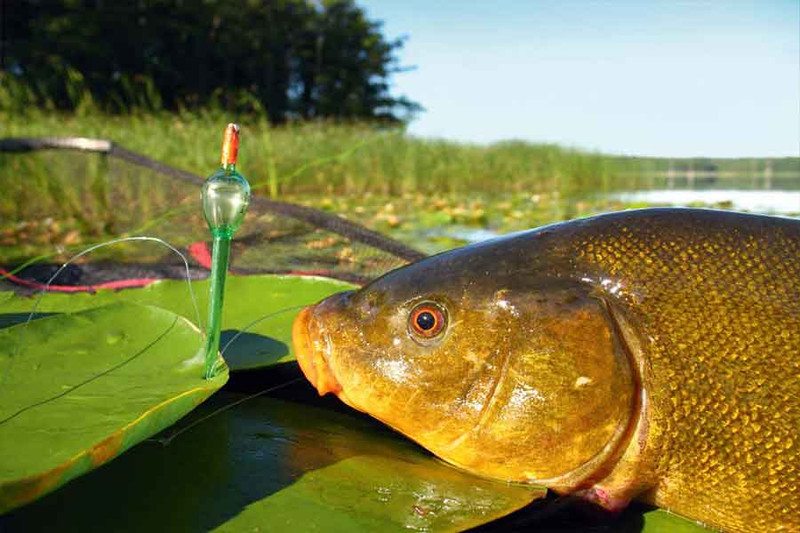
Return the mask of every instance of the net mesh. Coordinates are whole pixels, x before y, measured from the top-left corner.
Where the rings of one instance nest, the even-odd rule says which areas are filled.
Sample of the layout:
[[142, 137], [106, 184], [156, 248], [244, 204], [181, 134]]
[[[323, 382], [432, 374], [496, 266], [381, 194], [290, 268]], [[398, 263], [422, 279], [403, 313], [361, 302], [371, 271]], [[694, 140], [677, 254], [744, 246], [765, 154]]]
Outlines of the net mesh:
[[[200, 205], [201, 177], [168, 166], [104, 140], [80, 139], [0, 139], [0, 223], [2, 248], [0, 266], [19, 280], [44, 283], [65, 259], [94, 243], [120, 236], [145, 235], [160, 238], [185, 251], [191, 258], [195, 277], [203, 277], [210, 260], [209, 235]], [[254, 196], [244, 223], [233, 241], [231, 272], [243, 274], [274, 273], [319, 274], [362, 284], [392, 269], [424, 257], [422, 253], [402, 243], [333, 214], [298, 205]], [[65, 270], [54, 283], [58, 285], [91, 285], [132, 278], [175, 278], [184, 276], [183, 265], [161, 247], [126, 243], [102, 249]], [[44, 250], [52, 250], [52, 255], [35, 257]]]

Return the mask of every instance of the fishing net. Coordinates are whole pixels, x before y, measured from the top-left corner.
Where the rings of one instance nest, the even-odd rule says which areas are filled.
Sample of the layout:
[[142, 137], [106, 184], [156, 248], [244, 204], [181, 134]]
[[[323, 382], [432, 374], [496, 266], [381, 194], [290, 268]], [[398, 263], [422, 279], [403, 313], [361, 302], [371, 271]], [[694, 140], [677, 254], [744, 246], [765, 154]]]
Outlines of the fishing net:
[[[78, 138], [0, 138], [0, 222], [2, 250], [0, 262], [6, 285], [12, 284], [15, 290], [35, 289], [50, 278], [63, 261], [91, 244], [119, 236], [145, 235], [165, 240], [191, 257], [192, 277], [203, 277], [210, 264], [209, 236], [199, 203], [203, 177], [169, 166], [105, 140]], [[362, 284], [392, 269], [425, 256], [420, 251], [334, 214], [299, 205], [266, 199], [255, 194], [244, 223], [233, 242], [231, 272], [235, 274], [288, 273], [302, 275], [321, 275]], [[166, 248], [125, 243], [92, 253], [66, 268], [53, 283], [53, 287], [126, 287], [154, 278], [185, 278], [184, 264]], [[36, 255], [49, 248], [50, 254]]]

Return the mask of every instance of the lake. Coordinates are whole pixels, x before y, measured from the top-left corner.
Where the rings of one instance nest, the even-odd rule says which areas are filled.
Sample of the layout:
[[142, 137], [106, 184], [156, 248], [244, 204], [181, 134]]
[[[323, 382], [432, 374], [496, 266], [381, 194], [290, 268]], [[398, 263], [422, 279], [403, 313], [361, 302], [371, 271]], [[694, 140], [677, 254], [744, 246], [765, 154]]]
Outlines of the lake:
[[507, 233], [536, 227], [555, 222], [623, 209], [676, 206], [701, 207], [786, 216], [800, 216], [800, 175], [768, 180], [757, 178], [706, 180], [673, 180], [644, 177], [630, 190], [579, 193], [566, 196], [557, 191], [536, 194], [510, 193], [492, 195], [483, 193], [428, 195], [404, 195], [400, 197], [385, 197], [368, 194], [358, 198], [297, 198], [293, 200], [340, 214], [416, 247], [428, 253], [434, 253], [462, 245], [481, 241]]

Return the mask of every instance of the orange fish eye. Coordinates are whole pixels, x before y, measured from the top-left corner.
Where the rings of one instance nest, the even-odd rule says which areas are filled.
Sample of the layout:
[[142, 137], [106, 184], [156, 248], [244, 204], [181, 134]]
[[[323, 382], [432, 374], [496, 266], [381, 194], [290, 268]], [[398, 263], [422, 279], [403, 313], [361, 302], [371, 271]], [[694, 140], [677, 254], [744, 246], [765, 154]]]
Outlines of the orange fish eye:
[[409, 321], [410, 331], [416, 335], [426, 339], [430, 339], [436, 336], [443, 331], [446, 321], [445, 312], [437, 305], [429, 302], [425, 302], [416, 306], [411, 313]]

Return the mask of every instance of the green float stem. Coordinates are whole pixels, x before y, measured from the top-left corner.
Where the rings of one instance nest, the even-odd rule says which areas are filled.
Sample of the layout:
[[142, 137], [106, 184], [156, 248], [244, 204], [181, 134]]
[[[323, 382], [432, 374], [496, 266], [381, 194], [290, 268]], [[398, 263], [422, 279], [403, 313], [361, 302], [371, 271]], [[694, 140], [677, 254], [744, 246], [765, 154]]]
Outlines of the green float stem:
[[225, 281], [228, 269], [231, 241], [236, 230], [241, 225], [250, 201], [251, 190], [248, 181], [235, 169], [239, 142], [239, 127], [232, 122], [225, 129], [221, 154], [221, 168], [211, 175], [203, 184], [202, 197], [203, 212], [213, 239], [208, 309], [209, 317], [204, 357], [204, 377], [209, 380], [225, 366], [219, 354], [220, 332], [221, 328]]
[[227, 274], [231, 242], [231, 235], [227, 232], [215, 232], [213, 234], [213, 244], [210, 280], [208, 333], [206, 341], [204, 375], [205, 379], [211, 379], [217, 371], [219, 359], [219, 349], [223, 304], [225, 283]]

